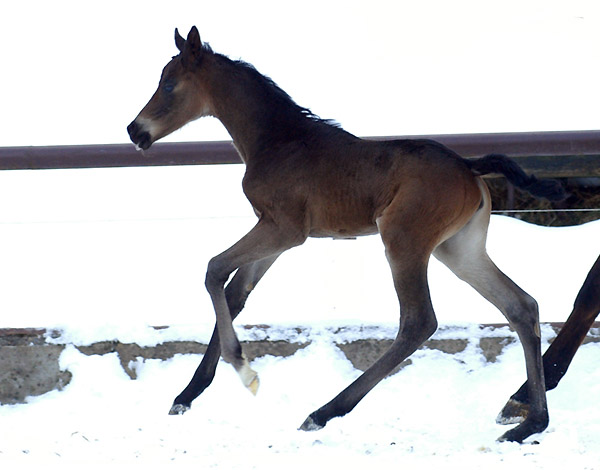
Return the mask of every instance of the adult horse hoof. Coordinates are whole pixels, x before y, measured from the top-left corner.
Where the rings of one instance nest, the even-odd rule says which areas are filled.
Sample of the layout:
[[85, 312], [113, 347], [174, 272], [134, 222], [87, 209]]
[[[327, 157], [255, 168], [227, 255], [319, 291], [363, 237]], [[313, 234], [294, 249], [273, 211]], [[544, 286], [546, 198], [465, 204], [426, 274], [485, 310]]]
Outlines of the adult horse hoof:
[[499, 414], [496, 419], [496, 423], [502, 425], [520, 424], [525, 421], [529, 413], [529, 404], [521, 402], [511, 397]]
[[181, 415], [190, 410], [190, 406], [185, 405], [181, 404], [173, 404], [169, 412], [169, 415]]
[[323, 425], [317, 424], [313, 418], [312, 413], [304, 422], [299, 428], [299, 430], [310, 432], [313, 431], [317, 431], [323, 428], [325, 426]]

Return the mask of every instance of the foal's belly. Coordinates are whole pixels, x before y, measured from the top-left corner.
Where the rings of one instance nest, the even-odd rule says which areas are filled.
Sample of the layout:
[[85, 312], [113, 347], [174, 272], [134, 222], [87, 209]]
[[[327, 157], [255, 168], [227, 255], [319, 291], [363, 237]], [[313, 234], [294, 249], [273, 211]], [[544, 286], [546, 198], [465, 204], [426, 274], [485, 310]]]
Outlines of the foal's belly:
[[357, 217], [337, 217], [333, 218], [328, 218], [324, 220], [312, 219], [311, 227], [309, 233], [309, 237], [322, 238], [334, 238], [338, 239], [355, 238], [361, 236], [377, 234], [378, 229], [375, 223], [368, 220], [361, 220]]
[[335, 190], [321, 197], [311, 197], [306, 207], [306, 213], [310, 228], [309, 237], [354, 238], [360, 236], [376, 234], [378, 230], [376, 223], [377, 206], [374, 202], [372, 197], [359, 197], [360, 191]]
[[317, 229], [313, 230], [309, 233], [309, 237], [318, 238], [350, 239], [353, 239], [360, 236], [372, 235], [378, 233], [376, 225], [371, 227], [358, 230], [331, 230]]

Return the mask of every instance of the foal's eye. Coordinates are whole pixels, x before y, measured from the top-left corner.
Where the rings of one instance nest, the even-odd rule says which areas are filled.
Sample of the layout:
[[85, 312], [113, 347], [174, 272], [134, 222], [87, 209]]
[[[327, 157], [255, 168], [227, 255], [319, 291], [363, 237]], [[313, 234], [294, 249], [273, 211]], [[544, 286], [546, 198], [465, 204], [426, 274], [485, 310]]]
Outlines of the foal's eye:
[[175, 82], [172, 80], [168, 80], [163, 84], [162, 88], [166, 93], [170, 93], [174, 90], [175, 86]]

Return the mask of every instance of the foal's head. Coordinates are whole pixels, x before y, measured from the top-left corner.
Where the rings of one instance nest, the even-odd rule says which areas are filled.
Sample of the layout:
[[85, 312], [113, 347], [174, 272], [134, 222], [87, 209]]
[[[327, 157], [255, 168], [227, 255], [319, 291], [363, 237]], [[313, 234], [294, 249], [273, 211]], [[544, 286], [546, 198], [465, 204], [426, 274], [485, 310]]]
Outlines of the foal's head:
[[163, 69], [158, 88], [150, 100], [135, 119], [127, 128], [130, 138], [137, 147], [144, 150], [149, 148], [154, 142], [180, 128], [189, 122], [203, 116], [212, 114], [210, 101], [204, 85], [196, 72], [202, 64], [205, 57], [210, 54], [210, 49], [202, 44], [197, 28], [193, 26], [186, 40], [175, 29], [175, 43], [181, 54], [174, 57]]

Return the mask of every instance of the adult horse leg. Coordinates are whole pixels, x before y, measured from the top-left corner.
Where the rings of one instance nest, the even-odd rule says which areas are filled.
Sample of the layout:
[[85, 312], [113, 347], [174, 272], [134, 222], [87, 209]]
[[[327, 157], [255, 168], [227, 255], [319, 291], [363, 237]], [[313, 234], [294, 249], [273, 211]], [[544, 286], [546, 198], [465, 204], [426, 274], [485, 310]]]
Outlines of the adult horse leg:
[[[573, 310], [563, 327], [544, 355], [543, 358], [546, 389], [548, 391], [556, 387], [566, 372], [575, 354], [600, 311], [600, 256], [595, 263], [588, 274], [585, 281], [576, 298]], [[499, 414], [497, 421], [501, 424], [510, 424], [522, 422], [529, 413], [529, 396], [527, 383], [524, 383], [521, 387], [510, 399]]]
[[[175, 399], [169, 414], [182, 414], [190, 409], [192, 401], [200, 395], [212, 382], [221, 353], [218, 331], [216, 324], [206, 351], [201, 362], [188, 385]], [[225, 289], [225, 294], [232, 321], [234, 320], [244, 307], [247, 298], [261, 278], [277, 259], [278, 255], [277, 255], [240, 267]]]
[[330, 419], [342, 416], [350, 412], [373, 387], [392, 372], [394, 368], [421, 346], [436, 331], [437, 323], [430, 298], [427, 280], [427, 269], [430, 252], [423, 240], [428, 235], [421, 233], [407, 233], [397, 228], [405, 226], [415, 227], [414, 223], [403, 225], [402, 217], [382, 216], [377, 223], [386, 249], [386, 253], [392, 272], [394, 284], [399, 299], [401, 312], [399, 330], [396, 338], [388, 350], [356, 380], [327, 404], [310, 414], [299, 429], [306, 431], [317, 430], [325, 426]]
[[500, 437], [500, 441], [507, 440], [521, 442], [530, 435], [544, 430], [548, 423], [548, 417], [542, 361], [538, 310], [536, 301], [522, 290], [496, 267], [486, 253], [485, 244], [490, 213], [485, 208], [489, 203], [489, 198], [486, 198], [486, 203], [458, 233], [443, 243], [434, 251], [434, 255], [451, 269], [458, 277], [471, 285], [485, 298], [497, 307], [506, 317], [519, 336], [524, 350], [528, 382], [528, 391], [531, 398], [530, 413], [526, 420]]

